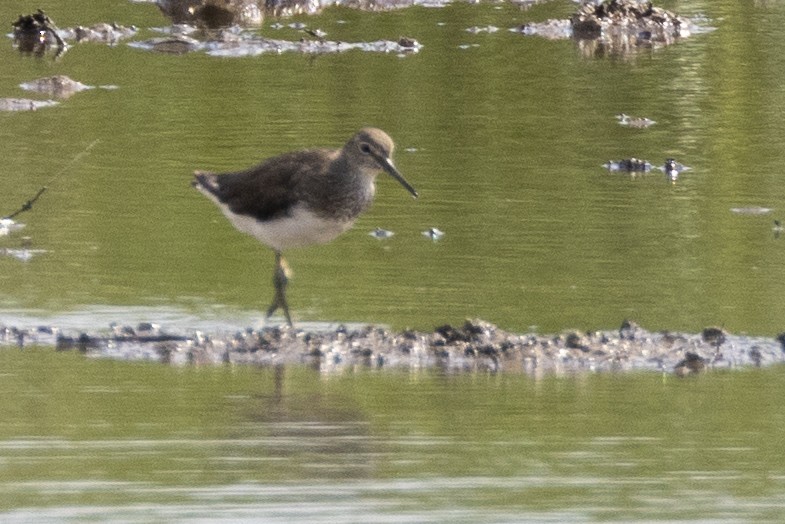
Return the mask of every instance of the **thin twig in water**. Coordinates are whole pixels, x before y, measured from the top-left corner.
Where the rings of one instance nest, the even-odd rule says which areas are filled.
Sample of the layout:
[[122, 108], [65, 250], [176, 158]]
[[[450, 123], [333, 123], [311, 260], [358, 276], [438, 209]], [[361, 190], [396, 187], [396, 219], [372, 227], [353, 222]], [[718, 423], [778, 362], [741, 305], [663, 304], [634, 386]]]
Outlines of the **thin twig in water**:
[[[50, 184], [64, 173], [68, 169], [89, 152], [101, 139], [96, 139], [78, 154], [71, 159], [63, 168], [50, 178], [48, 184]], [[12, 219], [22, 213], [31, 209], [33, 205], [43, 193], [47, 190], [48, 186], [44, 186], [30, 199], [25, 202], [19, 209], [9, 215], [2, 218], [7, 219]]]
[[6, 219], [12, 219], [23, 212], [30, 210], [37, 199], [46, 191], [47, 187], [45, 185], [37, 192], [35, 196], [28, 200], [17, 210], [9, 215], [2, 218]]

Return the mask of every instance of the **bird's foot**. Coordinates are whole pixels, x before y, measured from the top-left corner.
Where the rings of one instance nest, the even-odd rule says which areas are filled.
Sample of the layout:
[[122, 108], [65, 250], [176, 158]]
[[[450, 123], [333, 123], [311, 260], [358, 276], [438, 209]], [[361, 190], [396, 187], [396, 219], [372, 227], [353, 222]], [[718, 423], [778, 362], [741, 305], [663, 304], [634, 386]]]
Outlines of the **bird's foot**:
[[269, 307], [266, 314], [266, 317], [268, 320], [277, 309], [282, 309], [288, 325], [293, 328], [293, 324], [285, 298], [281, 299], [276, 292], [276, 295], [273, 302]]

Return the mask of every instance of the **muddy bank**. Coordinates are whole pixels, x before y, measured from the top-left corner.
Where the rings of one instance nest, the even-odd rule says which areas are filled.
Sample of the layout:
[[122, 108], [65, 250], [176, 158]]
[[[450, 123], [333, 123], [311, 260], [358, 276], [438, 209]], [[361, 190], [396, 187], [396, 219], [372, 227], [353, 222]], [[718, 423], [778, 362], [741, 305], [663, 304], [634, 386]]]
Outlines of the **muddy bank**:
[[248, 329], [229, 334], [163, 331], [154, 324], [142, 323], [135, 327], [114, 325], [103, 331], [71, 332], [48, 326], [31, 329], [0, 326], [0, 345], [10, 350], [44, 345], [58, 351], [80, 351], [89, 356], [127, 360], [144, 360], [176, 365], [248, 365], [267, 366], [306, 364], [328, 373], [357, 368], [384, 369], [438, 369], [450, 372], [513, 372], [535, 376], [592, 372], [648, 371], [676, 374], [680, 376], [698, 374], [709, 370], [768, 366], [785, 361], [784, 334], [774, 338], [733, 335], [719, 328], [707, 328], [698, 334], [648, 331], [628, 320], [616, 331], [568, 332], [557, 335], [518, 334], [508, 332], [482, 320], [468, 320], [461, 326], [442, 325], [430, 332], [404, 331], [397, 332], [374, 326], [311, 330], [275, 326], [257, 330]]
[[526, 23], [512, 30], [525, 35], [534, 35], [553, 40], [566, 39], [574, 39], [584, 57], [599, 57], [607, 55], [625, 56], [634, 54], [636, 50], [663, 47], [672, 44], [693, 34], [707, 32], [712, 30], [703, 18], [689, 18], [661, 8], [653, 6], [651, 2], [638, 0], [604, 0], [600, 2], [589, 1], [581, 3], [569, 19], [551, 19], [541, 22]]

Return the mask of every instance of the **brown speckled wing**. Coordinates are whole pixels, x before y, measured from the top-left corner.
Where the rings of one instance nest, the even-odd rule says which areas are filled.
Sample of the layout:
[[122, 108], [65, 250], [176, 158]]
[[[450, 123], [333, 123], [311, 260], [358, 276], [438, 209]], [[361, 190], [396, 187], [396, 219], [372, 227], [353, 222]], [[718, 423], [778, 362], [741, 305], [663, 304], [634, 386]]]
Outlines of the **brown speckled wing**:
[[287, 215], [292, 207], [301, 200], [300, 182], [305, 178], [317, 176], [326, 169], [329, 162], [325, 161], [329, 154], [328, 150], [308, 150], [280, 155], [244, 171], [215, 175], [208, 181], [200, 183], [212, 193], [234, 213], [253, 217], [261, 221], [269, 220]]

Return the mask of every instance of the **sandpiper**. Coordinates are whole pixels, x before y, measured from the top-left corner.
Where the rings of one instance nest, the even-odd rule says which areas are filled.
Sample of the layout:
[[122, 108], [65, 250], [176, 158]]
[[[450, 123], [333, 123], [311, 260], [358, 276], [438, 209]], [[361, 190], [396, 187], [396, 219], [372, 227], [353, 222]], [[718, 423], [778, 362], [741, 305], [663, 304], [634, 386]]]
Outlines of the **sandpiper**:
[[383, 130], [365, 127], [359, 131], [340, 149], [308, 149], [282, 154], [243, 171], [220, 174], [196, 171], [193, 185], [214, 202], [237, 229], [252, 236], [275, 252], [274, 299], [267, 311], [267, 319], [280, 307], [289, 325], [292, 324], [285, 293], [288, 277], [282, 253], [286, 249], [329, 242], [350, 228], [360, 214], [371, 205], [375, 191], [375, 178], [382, 169], [394, 178], [416, 198], [419, 194], [402, 176], [392, 162], [394, 142]]

